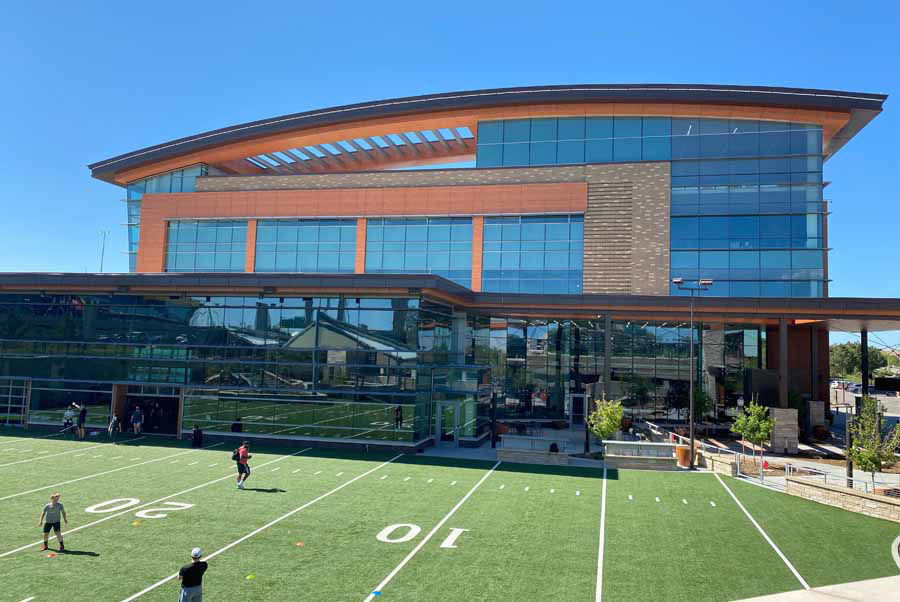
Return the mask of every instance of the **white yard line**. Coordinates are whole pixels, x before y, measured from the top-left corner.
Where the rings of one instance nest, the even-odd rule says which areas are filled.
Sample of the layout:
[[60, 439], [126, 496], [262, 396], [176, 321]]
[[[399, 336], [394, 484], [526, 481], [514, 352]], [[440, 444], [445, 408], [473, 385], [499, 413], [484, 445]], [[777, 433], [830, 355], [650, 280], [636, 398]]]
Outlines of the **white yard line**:
[[811, 588], [787, 558], [747, 510], [732, 491], [724, 482], [717, 473], [714, 473], [716, 478], [747, 517], [782, 560], [789, 569], [802, 585], [804, 589], [808, 590]]
[[[131, 507], [126, 510], [106, 516], [93, 522], [66, 530], [65, 535], [93, 526], [111, 519], [167, 500], [208, 486], [227, 479], [233, 479], [234, 475], [230, 474], [167, 496], [136, 506]], [[37, 541], [0, 554], [0, 558], [8, 556], [20, 551], [24, 550], [42, 543], [42, 541]], [[308, 451], [313, 448], [305, 448], [297, 452], [274, 459], [258, 466], [262, 467]], [[54, 539], [56, 535], [51, 535], [50, 539]]]
[[71, 454], [77, 452], [85, 452], [86, 450], [93, 449], [112, 444], [104, 443], [85, 448], [78, 448], [71, 450], [54, 454], [41, 456], [4, 464], [0, 464], [0, 468], [29, 462], [37, 460], [41, 460], [64, 455]]
[[[465, 495], [432, 529], [386, 577], [375, 587], [373, 591], [381, 592], [384, 588], [396, 575], [427, 543], [442, 527], [496, 469], [502, 463], [498, 460], [494, 465]], [[375, 598], [375, 593], [370, 593], [364, 602], [370, 602]]]
[[[346, 487], [356, 481], [376, 471], [403, 456], [403, 454], [399, 454], [393, 458], [347, 481], [333, 489], [258, 528], [208, 555], [203, 559], [207, 561], [280, 522]], [[122, 602], [130, 602], [177, 577], [177, 572], [159, 581], [139, 592], [123, 600]]]
[[[189, 450], [179, 453], [167, 456], [109, 470], [46, 486], [19, 493], [8, 495], [4, 497], [0, 497], [1, 501], [28, 494], [69, 484], [96, 477], [140, 466], [151, 463], [165, 460], [173, 457], [190, 453], [197, 450]], [[223, 444], [218, 443], [201, 449], [207, 449]]]
[[603, 473], [603, 479], [601, 501], [601, 507], [600, 528], [598, 549], [597, 577], [596, 581], [595, 602], [600, 602], [602, 595], [602, 574], [604, 550], [605, 530], [605, 517], [606, 501], [607, 479], [607, 470], [604, 466]]
[[31, 597], [26, 598], [19, 602], [30, 602], [35, 599], [35, 596], [31, 596]]

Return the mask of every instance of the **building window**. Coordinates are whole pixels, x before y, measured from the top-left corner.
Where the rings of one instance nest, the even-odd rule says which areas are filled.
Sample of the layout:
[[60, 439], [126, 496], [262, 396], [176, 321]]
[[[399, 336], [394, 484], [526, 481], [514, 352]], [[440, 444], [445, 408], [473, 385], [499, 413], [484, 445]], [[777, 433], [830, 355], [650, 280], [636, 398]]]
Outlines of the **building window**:
[[166, 266], [166, 272], [244, 272], [247, 221], [211, 220], [177, 220], [168, 222]]
[[354, 269], [356, 242], [356, 219], [294, 219], [292, 220], [260, 220], [257, 225], [255, 271], [260, 272], [307, 272], [330, 273], [352, 273]]
[[485, 217], [483, 252], [483, 273], [482, 290], [488, 292], [503, 292], [577, 294], [582, 292], [583, 258], [583, 215], [539, 215], [535, 216]]
[[439, 275], [471, 288], [472, 218], [423, 218], [377, 218], [367, 220], [366, 255], [366, 273], [425, 273]]

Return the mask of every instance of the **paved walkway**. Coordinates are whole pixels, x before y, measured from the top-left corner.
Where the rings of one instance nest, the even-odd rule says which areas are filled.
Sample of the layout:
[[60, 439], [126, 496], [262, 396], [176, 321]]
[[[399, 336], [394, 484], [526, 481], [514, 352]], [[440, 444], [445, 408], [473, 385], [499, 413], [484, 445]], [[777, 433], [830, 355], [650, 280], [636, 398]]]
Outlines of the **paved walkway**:
[[890, 577], [815, 588], [808, 590], [801, 590], [742, 600], [738, 602], [874, 602], [900, 602], [900, 576]]

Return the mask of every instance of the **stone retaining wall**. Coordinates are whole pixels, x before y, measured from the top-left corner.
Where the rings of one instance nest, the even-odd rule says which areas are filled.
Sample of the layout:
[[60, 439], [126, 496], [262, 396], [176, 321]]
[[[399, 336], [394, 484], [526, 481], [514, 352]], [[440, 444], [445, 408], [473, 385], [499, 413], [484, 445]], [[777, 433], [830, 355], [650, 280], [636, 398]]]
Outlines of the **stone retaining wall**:
[[733, 454], [713, 454], [700, 449], [695, 454], [697, 463], [699, 466], [707, 468], [714, 472], [734, 477], [738, 475], [737, 462], [737, 456]]
[[672, 457], [668, 458], [664, 457], [621, 456], [609, 455], [605, 455], [605, 467], [608, 469], [630, 469], [653, 470], [671, 471], [678, 470], [676, 458]]
[[786, 477], [786, 493], [828, 505], [870, 516], [900, 523], [900, 499], [870, 494], [843, 487], [825, 484], [808, 479], [793, 477]]

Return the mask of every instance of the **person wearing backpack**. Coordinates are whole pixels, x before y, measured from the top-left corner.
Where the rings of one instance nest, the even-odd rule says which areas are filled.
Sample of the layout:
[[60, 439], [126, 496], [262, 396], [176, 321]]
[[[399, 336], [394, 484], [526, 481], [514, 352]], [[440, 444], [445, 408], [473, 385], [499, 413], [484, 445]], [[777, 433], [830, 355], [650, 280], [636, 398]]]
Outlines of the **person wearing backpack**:
[[250, 475], [250, 468], [247, 460], [252, 457], [249, 453], [250, 444], [246, 441], [244, 441], [241, 446], [233, 452], [232, 459], [236, 461], [238, 474], [237, 475], [237, 489], [244, 489], [243, 484]]

